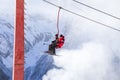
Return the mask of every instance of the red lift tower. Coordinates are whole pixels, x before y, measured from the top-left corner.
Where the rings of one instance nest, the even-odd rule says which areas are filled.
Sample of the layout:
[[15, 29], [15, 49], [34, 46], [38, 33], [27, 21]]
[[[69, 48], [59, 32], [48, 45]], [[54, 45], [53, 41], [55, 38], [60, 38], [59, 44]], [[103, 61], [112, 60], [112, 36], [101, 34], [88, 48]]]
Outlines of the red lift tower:
[[14, 55], [13, 61], [14, 59], [13, 66], [13, 75], [12, 80], [24, 80], [24, 0], [16, 0], [16, 14], [15, 19], [16, 17], [15, 21], [16, 19], [15, 28], [15, 33], [14, 37], [15, 35], [14, 40], [14, 53], [13, 57]]

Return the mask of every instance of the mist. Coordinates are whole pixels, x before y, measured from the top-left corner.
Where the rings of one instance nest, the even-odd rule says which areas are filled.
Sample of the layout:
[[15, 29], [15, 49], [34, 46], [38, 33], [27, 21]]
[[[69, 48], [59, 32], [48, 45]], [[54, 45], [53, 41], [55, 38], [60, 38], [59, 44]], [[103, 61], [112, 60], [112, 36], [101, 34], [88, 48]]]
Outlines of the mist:
[[[113, 30], [108, 28], [104, 26], [98, 24], [79, 17], [70, 13], [66, 12], [62, 10], [61, 12], [61, 16], [60, 20], [61, 20], [60, 24], [61, 34], [62, 32], [65, 36], [65, 40], [66, 39], [64, 47], [60, 50], [57, 50], [57, 55], [59, 56], [54, 56], [54, 65], [55, 65], [62, 68], [61, 69], [57, 69], [55, 68], [50, 70], [43, 76], [43, 80], [59, 80], [57, 79], [66, 80], [119, 80], [120, 78], [119, 76], [120, 72], [120, 67], [119, 69], [120, 63], [120, 48], [119, 50], [120, 44], [120, 36], [119, 38], [120, 32]], [[72, 2], [71, 0], [67, 5], [72, 5], [71, 7], [67, 7], [63, 5], [64, 3], [65, 5], [64, 0], [62, 4], [60, 4], [66, 8], [84, 15], [95, 20], [99, 21], [103, 23], [114, 27], [115, 28], [120, 29], [119, 24], [120, 26], [120, 21], [105, 15], [89, 9], [82, 6], [79, 7], [78, 4]], [[99, 0], [92, 1], [88, 0], [90, 1], [82, 1], [84, 2], [94, 6], [95, 7], [99, 9], [103, 10], [119, 17], [120, 16], [118, 11], [118, 7], [117, 9], [115, 8], [119, 6], [120, 5], [116, 2], [120, 2], [119, 1]], [[109, 4], [105, 4], [109, 1]], [[52, 0], [51, 2], [55, 2], [54, 3], [56, 2]], [[76, 9], [77, 7], [78, 9], [78, 10]], [[113, 5], [115, 6], [110, 6]], [[80, 1], [82, 0], [78, 0]]]
[[[49, 71], [48, 72], [43, 78], [43, 80], [55, 80], [59, 79], [64, 80], [112, 80], [116, 78], [115, 76], [111, 78], [112, 77], [110, 77], [112, 73], [111, 68], [111, 56], [108, 49], [105, 46], [98, 43], [92, 42], [88, 42], [90, 43], [85, 43], [81, 49], [73, 50], [62, 50], [58, 53], [59, 55], [60, 56], [55, 56], [54, 59], [54, 64], [58, 66], [59, 67], [63, 67], [60, 69], [53, 69]], [[116, 80], [118, 80], [117, 78]]]

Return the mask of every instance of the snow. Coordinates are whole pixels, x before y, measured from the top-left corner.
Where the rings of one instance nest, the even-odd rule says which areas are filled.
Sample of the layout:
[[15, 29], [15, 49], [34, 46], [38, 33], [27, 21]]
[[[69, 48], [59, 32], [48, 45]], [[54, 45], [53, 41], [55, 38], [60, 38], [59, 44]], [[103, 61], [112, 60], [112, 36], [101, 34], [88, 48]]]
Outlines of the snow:
[[[66, 80], [119, 80], [120, 78], [119, 73], [120, 75], [120, 67], [119, 69], [120, 63], [120, 48], [119, 50], [120, 44], [120, 36], [119, 38], [120, 32], [115, 31], [106, 27], [90, 21], [82, 18], [70, 13], [63, 10], [61, 10], [60, 15], [60, 33], [61, 33], [65, 35], [65, 43], [62, 49], [58, 49], [56, 54], [60, 56], [51, 56], [47, 54], [43, 53], [48, 49], [48, 46], [54, 38], [54, 36], [57, 32], [56, 25], [56, 20], [58, 8], [55, 7], [47, 3], [46, 3], [42, 0], [25, 0], [26, 4], [25, 5], [26, 10], [25, 11], [25, 45], [28, 49], [29, 50], [25, 52], [25, 80], [34, 80], [32, 79], [41, 80], [59, 80], [57, 79]], [[120, 26], [120, 21], [111, 17], [101, 13], [93, 10], [74, 2], [71, 0], [47, 0], [49, 1], [56, 4], [61, 6], [67, 9], [95, 20], [111, 26], [115, 28], [120, 29], [119, 24]], [[15, 4], [15, 0], [10, 1], [6, 0], [0, 0], [0, 15], [2, 15], [0, 19], [0, 34], [4, 34], [5, 36], [4, 32], [5, 32], [10, 36], [9, 34], [14, 34], [13, 29], [14, 28], [9, 28], [2, 24], [5, 22], [9, 22], [13, 27], [14, 25], [15, 6], [12, 4], [16, 5]], [[109, 13], [118, 17], [120, 17], [120, 13], [119, 11], [120, 9], [119, 0], [105, 0], [107, 1], [101, 0], [77, 0]], [[12, 57], [10, 57], [14, 54], [10, 54], [9, 56], [5, 58], [1, 56], [2, 57], [3, 65], [8, 68], [12, 68]], [[13, 42], [13, 37], [9, 37], [12, 39], [8, 39], [12, 44]], [[1, 49], [5, 52], [5, 47], [2, 45]], [[10, 8], [9, 10], [9, 6], [11, 6]], [[6, 49], [9, 48], [8, 46]], [[12, 50], [11, 53], [13, 53]]]
[[42, 49], [42, 50], [37, 47], [39, 47], [44, 44], [42, 43], [40, 43], [36, 45], [30, 52], [25, 55], [26, 59], [25, 60], [25, 68], [28, 68], [30, 66], [35, 66], [36, 64], [36, 63], [44, 53], [45, 48], [47, 51], [46, 47], [47, 49], [47, 46], [43, 46]]

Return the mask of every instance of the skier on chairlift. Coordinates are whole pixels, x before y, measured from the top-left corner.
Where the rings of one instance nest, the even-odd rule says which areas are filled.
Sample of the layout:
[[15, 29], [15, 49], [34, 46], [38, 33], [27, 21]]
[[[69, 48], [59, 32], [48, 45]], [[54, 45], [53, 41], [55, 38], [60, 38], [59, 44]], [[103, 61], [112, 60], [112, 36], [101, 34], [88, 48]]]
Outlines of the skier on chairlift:
[[55, 40], [53, 41], [52, 42], [49, 46], [49, 50], [45, 52], [52, 54], [50, 55], [55, 55], [56, 53], [56, 49], [61, 48], [63, 46], [65, 39], [63, 35], [61, 34], [59, 38], [59, 19], [61, 7], [59, 7], [57, 19], [57, 28], [58, 32], [55, 36]]
[[61, 48], [63, 45], [65, 40], [63, 35], [61, 34], [59, 38], [57, 33], [55, 36], [55, 40], [53, 41], [52, 42], [49, 46], [49, 50], [48, 53], [50, 53], [52, 55], [56, 55], [56, 49]]

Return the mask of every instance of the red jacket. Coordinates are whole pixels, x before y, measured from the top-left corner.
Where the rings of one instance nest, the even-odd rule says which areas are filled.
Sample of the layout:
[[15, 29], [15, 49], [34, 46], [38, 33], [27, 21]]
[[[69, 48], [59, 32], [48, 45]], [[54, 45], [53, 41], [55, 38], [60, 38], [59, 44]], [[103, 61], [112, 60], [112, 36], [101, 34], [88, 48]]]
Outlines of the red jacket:
[[59, 37], [61, 38], [58, 38], [57, 44], [57, 48], [61, 48], [63, 46], [64, 42], [64, 37]]

